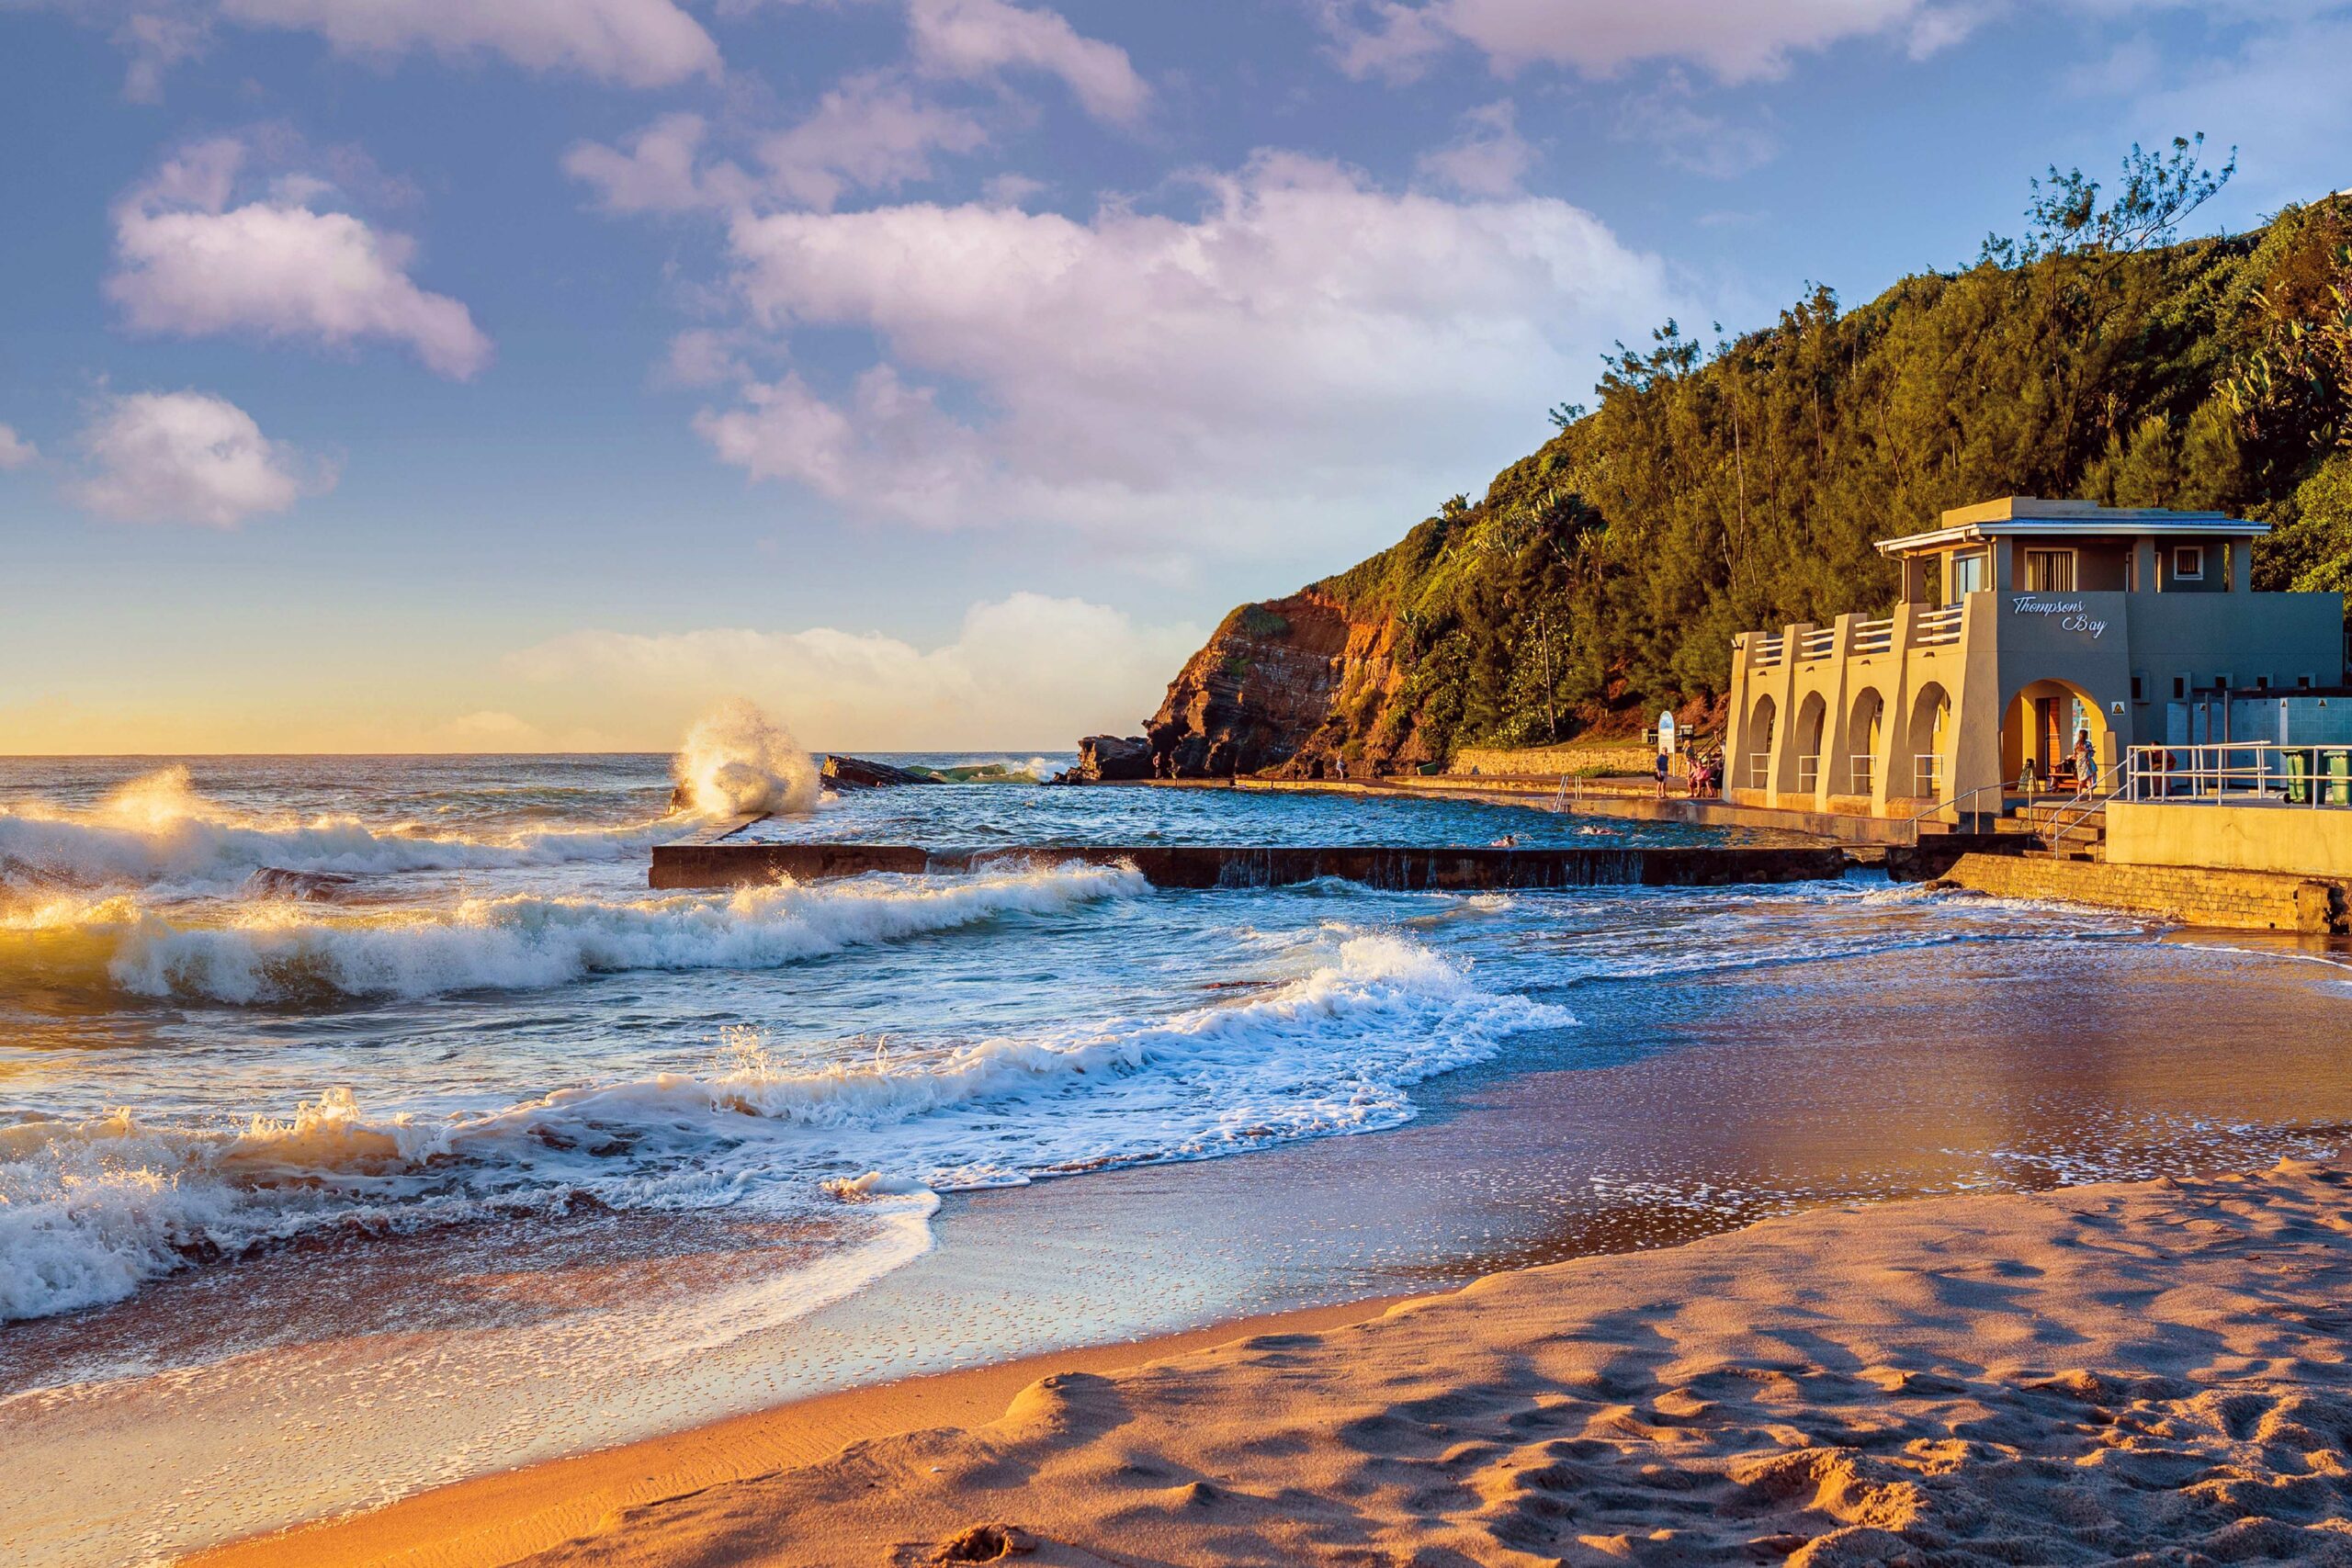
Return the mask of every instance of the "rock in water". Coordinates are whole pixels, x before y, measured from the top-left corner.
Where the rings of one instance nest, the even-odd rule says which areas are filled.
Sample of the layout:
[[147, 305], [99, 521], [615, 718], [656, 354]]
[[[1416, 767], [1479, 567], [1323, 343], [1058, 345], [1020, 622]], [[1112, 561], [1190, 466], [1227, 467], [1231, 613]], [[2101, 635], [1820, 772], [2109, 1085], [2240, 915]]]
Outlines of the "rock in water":
[[851, 757], [829, 755], [823, 764], [822, 778], [825, 787], [839, 791], [938, 784], [942, 781], [934, 774]]
[[1081, 739], [1078, 765], [1056, 782], [1091, 783], [1144, 780], [1154, 777], [1154, 753], [1151, 742], [1144, 737], [1091, 736]]

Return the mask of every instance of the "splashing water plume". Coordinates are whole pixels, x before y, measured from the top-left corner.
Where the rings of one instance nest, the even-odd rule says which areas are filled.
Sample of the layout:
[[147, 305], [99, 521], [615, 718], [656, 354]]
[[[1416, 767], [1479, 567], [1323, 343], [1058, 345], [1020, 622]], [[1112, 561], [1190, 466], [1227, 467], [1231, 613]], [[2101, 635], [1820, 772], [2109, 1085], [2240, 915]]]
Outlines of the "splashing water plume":
[[688, 731], [674, 764], [680, 805], [700, 816], [740, 816], [758, 812], [804, 814], [815, 809], [821, 786], [813, 759], [781, 724], [747, 699], [728, 700], [698, 719]]

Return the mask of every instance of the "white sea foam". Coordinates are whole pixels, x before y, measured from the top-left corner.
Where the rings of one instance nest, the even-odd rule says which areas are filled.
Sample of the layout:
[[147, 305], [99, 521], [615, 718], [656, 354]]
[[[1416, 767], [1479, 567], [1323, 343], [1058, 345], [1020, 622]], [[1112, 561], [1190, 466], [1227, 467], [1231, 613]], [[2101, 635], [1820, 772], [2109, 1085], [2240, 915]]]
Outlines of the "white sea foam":
[[1139, 1161], [1206, 1158], [1278, 1141], [1393, 1126], [1411, 1117], [1410, 1085], [1490, 1056], [1512, 1032], [1570, 1022], [1560, 1010], [1482, 989], [1467, 971], [1395, 934], [1339, 936], [1306, 971], [1242, 1001], [1155, 1018], [1117, 1017], [808, 1069], [740, 1038], [714, 1071], [571, 1088], [489, 1114], [369, 1117], [347, 1092], [326, 1093], [288, 1118], [221, 1130], [149, 1123], [124, 1113], [87, 1122], [31, 1122], [0, 1129], [0, 1319], [37, 1316], [120, 1299], [198, 1257], [230, 1255], [328, 1225], [403, 1228], [556, 1208], [580, 1195], [624, 1211], [740, 1208], [805, 1213], [848, 1201], [899, 1215], [926, 1213], [934, 1190], [1025, 1182], [1038, 1176]]
[[804, 885], [786, 883], [742, 889], [726, 897], [695, 895], [622, 901], [526, 895], [464, 898], [440, 910], [340, 915], [293, 901], [238, 907], [225, 924], [184, 923], [147, 911], [126, 929], [108, 971], [117, 984], [134, 994], [246, 1003], [369, 997], [418, 998], [462, 990], [543, 988], [599, 973], [768, 968], [1019, 913], [1046, 914], [1098, 899], [1139, 895], [1147, 886], [1134, 869], [1117, 866], [1068, 865], [1002, 874], [936, 878], [876, 877]]
[[33, 802], [0, 814], [0, 887], [69, 888], [139, 887], [193, 894], [231, 891], [261, 867], [359, 874], [435, 870], [497, 870], [620, 858], [642, 851], [656, 836], [650, 825], [525, 832], [492, 840], [419, 834], [365, 824], [353, 816], [269, 814], [235, 808], [209, 799], [192, 788], [187, 768], [175, 765], [129, 784], [90, 810], [75, 812]]

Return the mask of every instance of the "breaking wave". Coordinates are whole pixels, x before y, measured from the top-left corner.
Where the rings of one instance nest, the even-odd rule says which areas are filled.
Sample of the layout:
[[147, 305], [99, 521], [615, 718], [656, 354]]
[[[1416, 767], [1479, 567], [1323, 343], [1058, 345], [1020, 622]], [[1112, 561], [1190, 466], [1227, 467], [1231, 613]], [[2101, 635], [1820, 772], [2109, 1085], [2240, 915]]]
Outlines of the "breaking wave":
[[768, 968], [1019, 913], [1047, 914], [1086, 902], [1140, 894], [1147, 885], [1130, 867], [1072, 865], [948, 879], [879, 877], [808, 885], [786, 883], [742, 889], [727, 897], [692, 895], [621, 902], [526, 895], [464, 898], [445, 908], [337, 918], [311, 904], [281, 902], [239, 907], [231, 924], [184, 924], [145, 912], [125, 929], [108, 971], [116, 984], [135, 994], [245, 1004], [359, 998], [418, 998], [465, 990], [549, 988], [603, 972]]
[[813, 1068], [779, 1060], [758, 1035], [739, 1032], [708, 1075], [671, 1075], [564, 1089], [487, 1115], [369, 1116], [347, 1090], [324, 1093], [289, 1117], [219, 1130], [153, 1123], [123, 1112], [87, 1122], [30, 1122], [0, 1128], [0, 1320], [40, 1316], [119, 1300], [174, 1270], [337, 1225], [401, 1229], [556, 1211], [582, 1198], [623, 1210], [751, 1208], [777, 1214], [822, 1213], [843, 1201], [925, 1214], [938, 1190], [1025, 1182], [1042, 1176], [1121, 1164], [1212, 1157], [1271, 1143], [1393, 1126], [1412, 1117], [1409, 1086], [1492, 1055], [1511, 1033], [1573, 1021], [1556, 1008], [1483, 990], [1466, 970], [1397, 935], [1348, 936], [1309, 971], [1242, 1001], [1153, 1019], [1121, 1017]]
[[650, 824], [522, 832], [494, 841], [370, 826], [354, 817], [328, 814], [306, 817], [241, 810], [207, 798], [193, 788], [186, 766], [173, 766], [128, 784], [86, 812], [29, 803], [0, 814], [0, 889], [150, 887], [191, 895], [230, 891], [262, 867], [357, 874], [427, 871], [508, 869], [620, 858], [640, 852], [654, 840]]

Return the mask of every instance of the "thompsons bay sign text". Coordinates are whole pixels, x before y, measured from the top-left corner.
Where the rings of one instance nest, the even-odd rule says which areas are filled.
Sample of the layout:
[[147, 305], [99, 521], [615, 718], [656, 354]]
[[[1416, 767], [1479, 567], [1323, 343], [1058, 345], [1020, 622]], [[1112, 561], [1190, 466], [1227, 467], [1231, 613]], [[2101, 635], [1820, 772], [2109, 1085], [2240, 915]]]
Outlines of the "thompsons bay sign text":
[[2092, 618], [2086, 613], [2084, 602], [2080, 600], [2022, 594], [2012, 597], [2012, 615], [2057, 616], [2062, 630], [2085, 634], [2096, 640], [2107, 629], [2108, 622]]

